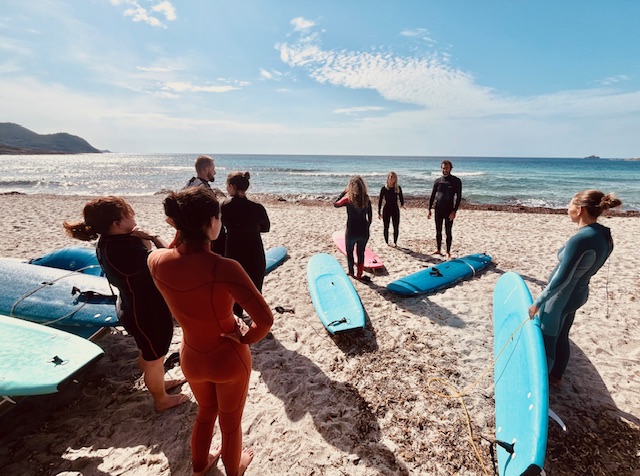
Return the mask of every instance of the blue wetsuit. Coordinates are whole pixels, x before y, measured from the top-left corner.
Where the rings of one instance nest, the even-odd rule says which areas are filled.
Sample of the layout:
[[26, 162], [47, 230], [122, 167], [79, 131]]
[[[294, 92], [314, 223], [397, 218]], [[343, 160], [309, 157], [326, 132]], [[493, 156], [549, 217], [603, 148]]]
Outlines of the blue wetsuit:
[[589, 294], [589, 281], [603, 265], [613, 250], [613, 243], [610, 229], [597, 223], [582, 227], [557, 253], [559, 262], [553, 271], [546, 287], [534, 303], [540, 310], [541, 324], [545, 346], [549, 373], [560, 380], [566, 368], [569, 358], [569, 332], [577, 310], [587, 302]]

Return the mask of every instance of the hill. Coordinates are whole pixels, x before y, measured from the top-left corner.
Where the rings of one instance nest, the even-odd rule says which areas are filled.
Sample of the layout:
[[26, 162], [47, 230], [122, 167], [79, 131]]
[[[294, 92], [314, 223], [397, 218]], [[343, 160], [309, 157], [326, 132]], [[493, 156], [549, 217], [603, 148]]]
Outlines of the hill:
[[0, 123], [0, 154], [63, 154], [86, 153], [99, 153], [100, 151], [92, 146], [85, 140], [79, 137], [66, 133], [60, 133], [41, 135], [14, 123]]

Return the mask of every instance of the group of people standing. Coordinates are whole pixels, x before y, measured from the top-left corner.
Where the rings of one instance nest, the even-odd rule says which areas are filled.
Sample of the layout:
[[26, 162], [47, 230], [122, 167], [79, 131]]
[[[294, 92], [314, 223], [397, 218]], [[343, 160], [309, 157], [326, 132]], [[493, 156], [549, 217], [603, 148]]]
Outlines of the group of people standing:
[[[221, 204], [216, 197], [222, 192], [210, 188], [216, 174], [213, 158], [201, 156], [195, 160], [196, 174], [181, 191], [169, 193], [163, 203], [166, 220], [177, 232], [169, 245], [157, 235], [138, 229], [132, 206], [120, 197], [102, 197], [89, 201], [83, 209], [84, 221], [63, 223], [68, 235], [87, 241], [99, 239], [95, 250], [109, 283], [119, 289], [120, 322], [134, 339], [139, 350], [139, 363], [145, 383], [153, 398], [155, 411], [162, 412], [190, 401], [186, 395], [166, 392], [184, 383], [183, 378], [165, 381], [163, 364], [173, 336], [173, 317], [181, 325], [183, 333], [180, 354], [180, 365], [198, 403], [198, 411], [191, 438], [193, 475], [204, 475], [221, 457], [228, 476], [242, 475], [253, 458], [253, 451], [242, 447], [241, 421], [247, 395], [252, 364], [249, 346], [265, 337], [273, 323], [273, 315], [261, 293], [266, 263], [261, 234], [270, 230], [270, 223], [265, 207], [246, 198], [251, 176], [247, 171], [228, 174], [226, 182], [227, 197]], [[530, 317], [540, 315], [551, 380], [559, 383], [569, 358], [568, 335], [577, 310], [587, 301], [589, 280], [604, 264], [613, 248], [610, 230], [596, 222], [599, 215], [610, 208], [620, 206], [621, 202], [611, 194], [590, 190], [577, 193], [569, 203], [568, 216], [580, 229], [557, 254], [559, 262], [546, 287], [529, 310]], [[363, 279], [365, 249], [373, 219], [372, 206], [363, 178], [355, 175], [335, 201], [334, 207], [347, 207], [347, 222], [345, 235], [348, 272], [354, 279]], [[441, 254], [444, 224], [446, 257], [451, 258], [452, 227], [461, 199], [461, 180], [451, 174], [452, 164], [446, 159], [441, 165], [442, 176], [435, 180], [428, 204], [428, 219], [435, 210], [437, 254]], [[401, 209], [405, 200], [395, 172], [389, 172], [379, 195], [378, 218], [382, 220], [385, 243], [397, 247]], [[222, 434], [222, 447], [210, 448], [216, 419]], [[393, 227], [392, 244], [389, 233], [391, 223]], [[354, 263], [354, 247], [358, 263]]]

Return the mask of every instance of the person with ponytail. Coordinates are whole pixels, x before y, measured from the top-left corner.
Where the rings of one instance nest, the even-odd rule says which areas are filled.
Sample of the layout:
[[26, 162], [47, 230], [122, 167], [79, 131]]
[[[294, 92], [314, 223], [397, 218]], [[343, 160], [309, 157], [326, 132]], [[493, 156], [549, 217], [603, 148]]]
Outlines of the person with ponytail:
[[[345, 189], [338, 197], [334, 203], [334, 207], [347, 207], [347, 221], [345, 233], [345, 243], [348, 268], [349, 275], [359, 280], [363, 279], [365, 249], [370, 235], [369, 229], [372, 222], [372, 207], [365, 183], [361, 176], [353, 176], [349, 181]], [[354, 276], [354, 249], [355, 247], [358, 262], [357, 271], [357, 275]]]
[[402, 189], [398, 183], [398, 178], [396, 173], [392, 171], [388, 173], [385, 186], [381, 187], [378, 203], [378, 219], [383, 219], [383, 235], [386, 243], [389, 244], [389, 229], [390, 221], [392, 221], [394, 230], [393, 235], [393, 247], [397, 246], [397, 242], [399, 234], [400, 211], [400, 207], [404, 208], [404, 199]]
[[143, 379], [153, 398], [156, 412], [161, 412], [190, 401], [185, 394], [168, 394], [166, 390], [174, 388], [184, 383], [183, 379], [164, 381], [164, 360], [172, 340], [173, 332], [173, 322], [171, 314], [162, 296], [154, 284], [147, 265], [147, 259], [152, 243], [159, 248], [166, 247], [165, 242], [158, 236], [138, 229], [134, 218], [135, 214], [131, 206], [121, 197], [108, 196], [95, 199], [87, 203], [83, 209], [84, 221], [78, 222], [65, 221], [63, 227], [70, 236], [85, 241], [98, 240], [96, 249], [97, 257], [110, 284], [119, 289], [120, 309], [119, 321], [134, 339], [139, 350], [139, 365], [143, 373]]
[[585, 190], [575, 194], [568, 206], [568, 215], [572, 222], [578, 224], [578, 230], [557, 253], [558, 263], [550, 276], [548, 284], [529, 309], [529, 317], [539, 315], [546, 353], [550, 383], [558, 387], [569, 360], [569, 332], [574, 320], [576, 311], [588, 301], [590, 280], [604, 264], [613, 250], [613, 242], [610, 229], [596, 222], [599, 216], [608, 209], [620, 206], [622, 202], [613, 195], [594, 190]]
[[[226, 186], [229, 197], [221, 205], [222, 217], [222, 222], [227, 231], [226, 243], [224, 256], [236, 260], [245, 270], [258, 290], [262, 290], [266, 265], [266, 259], [261, 234], [270, 231], [270, 221], [265, 208], [260, 204], [247, 199], [246, 192], [250, 185], [250, 172], [233, 172], [227, 176]], [[234, 313], [239, 317], [243, 317], [243, 310], [241, 304], [237, 303], [234, 306]]]
[[[191, 438], [193, 475], [205, 475], [221, 456], [228, 476], [242, 475], [253, 458], [253, 450], [242, 448], [242, 416], [248, 392], [252, 363], [249, 345], [264, 338], [273, 324], [273, 316], [269, 307], [258, 290], [240, 264], [211, 251], [210, 242], [216, 239], [221, 228], [220, 207], [214, 193], [206, 188], [198, 187], [170, 193], [163, 202], [168, 223], [177, 230], [170, 248], [155, 250], [149, 256], [148, 261], [152, 277], [182, 329], [181, 366], [199, 406]], [[243, 324], [233, 313], [233, 305], [237, 302], [248, 312], [253, 322], [246, 333], [242, 330]], [[222, 440], [221, 448], [211, 448], [214, 426], [218, 417]]]

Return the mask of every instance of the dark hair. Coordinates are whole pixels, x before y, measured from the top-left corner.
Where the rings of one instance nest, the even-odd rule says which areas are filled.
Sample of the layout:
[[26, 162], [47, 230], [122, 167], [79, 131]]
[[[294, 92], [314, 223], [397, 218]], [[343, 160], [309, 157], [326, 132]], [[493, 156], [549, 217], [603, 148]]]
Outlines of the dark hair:
[[235, 187], [238, 191], [245, 192], [249, 187], [250, 183], [249, 181], [250, 177], [250, 173], [248, 172], [234, 172], [229, 174], [227, 178], [227, 183]]
[[584, 190], [575, 194], [573, 198], [574, 204], [581, 207], [586, 208], [588, 214], [595, 218], [599, 217], [606, 210], [620, 206], [623, 203], [613, 193], [605, 194], [603, 192], [595, 190]]
[[123, 198], [112, 196], [98, 198], [91, 201], [86, 204], [83, 210], [84, 221], [80, 222], [74, 222], [64, 221], [63, 226], [67, 234], [72, 237], [83, 241], [90, 241], [96, 239], [102, 234], [107, 233], [112, 224], [120, 220], [125, 217], [134, 216], [134, 210]]
[[206, 168], [211, 166], [214, 165], [214, 161], [211, 157], [204, 155], [199, 155], [195, 160], [195, 168], [197, 172], [201, 172], [202, 171]]
[[213, 191], [210, 189], [202, 187], [193, 187], [176, 192], [170, 192], [163, 202], [165, 215], [172, 220], [174, 225], [179, 232], [181, 240], [191, 247], [198, 247], [204, 242], [208, 240], [206, 230], [212, 217], [218, 217], [220, 210], [219, 203]]
[[449, 160], [443, 160], [441, 163], [441, 167], [442, 165], [446, 165], [448, 166], [452, 169], [453, 167], [452, 162]]

